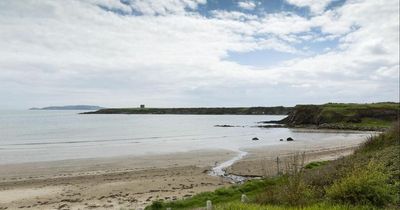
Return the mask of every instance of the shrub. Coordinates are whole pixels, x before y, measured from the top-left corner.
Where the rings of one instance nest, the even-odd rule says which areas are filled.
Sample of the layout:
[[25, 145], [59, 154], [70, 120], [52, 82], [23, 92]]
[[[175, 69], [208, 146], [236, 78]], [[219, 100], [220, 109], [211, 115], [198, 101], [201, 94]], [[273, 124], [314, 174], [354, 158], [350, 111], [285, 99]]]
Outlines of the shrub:
[[397, 122], [392, 125], [392, 126], [387, 132], [383, 133], [378, 136], [370, 136], [361, 146], [356, 152], [357, 153], [365, 153], [373, 151], [376, 151], [386, 147], [391, 146], [400, 145], [400, 124]]
[[304, 165], [305, 153], [301, 154], [296, 154], [292, 157], [286, 163], [286, 167], [285, 171], [284, 180], [280, 183], [267, 187], [263, 194], [256, 197], [256, 202], [264, 204], [281, 204], [295, 206], [303, 206], [312, 202], [314, 195], [312, 188], [304, 182]]
[[380, 206], [384, 206], [389, 203], [395, 200], [395, 190], [393, 186], [388, 183], [389, 175], [383, 172], [383, 166], [372, 161], [365, 167], [359, 167], [354, 169], [351, 173], [335, 182], [332, 186], [328, 188], [326, 192], [329, 199], [336, 201], [343, 203]]
[[306, 206], [301, 208], [297, 207], [293, 207], [278, 205], [265, 205], [251, 204], [247, 204], [236, 202], [232, 202], [234, 203], [227, 203], [219, 205], [216, 205], [214, 209], [217, 210], [300, 210], [298, 209], [305, 210], [322, 210], [320, 209], [328, 210], [372, 210], [377, 209], [370, 206], [357, 206], [345, 205], [341, 205], [326, 203], [319, 203], [308, 206]]
[[153, 203], [146, 209], [156, 210], [164, 208], [163, 207], [163, 201], [159, 200], [155, 201], [151, 202]]
[[313, 169], [318, 168], [327, 164], [329, 162], [327, 161], [314, 161], [316, 162], [311, 162], [306, 165], [305, 168], [308, 169]]

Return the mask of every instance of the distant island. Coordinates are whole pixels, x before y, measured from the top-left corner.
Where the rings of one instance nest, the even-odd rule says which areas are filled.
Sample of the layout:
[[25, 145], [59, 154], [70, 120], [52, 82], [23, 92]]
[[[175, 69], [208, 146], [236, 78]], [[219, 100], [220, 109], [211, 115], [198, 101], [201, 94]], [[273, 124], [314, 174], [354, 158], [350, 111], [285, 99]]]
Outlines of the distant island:
[[96, 111], [81, 113], [84, 114], [187, 114], [210, 115], [286, 115], [292, 111], [292, 107], [277, 106], [275, 107], [216, 107], [184, 108], [131, 108], [114, 108], [100, 109]]
[[95, 110], [104, 109], [104, 107], [88, 105], [68, 105], [66, 106], [51, 106], [40, 108], [31, 108], [28, 110]]

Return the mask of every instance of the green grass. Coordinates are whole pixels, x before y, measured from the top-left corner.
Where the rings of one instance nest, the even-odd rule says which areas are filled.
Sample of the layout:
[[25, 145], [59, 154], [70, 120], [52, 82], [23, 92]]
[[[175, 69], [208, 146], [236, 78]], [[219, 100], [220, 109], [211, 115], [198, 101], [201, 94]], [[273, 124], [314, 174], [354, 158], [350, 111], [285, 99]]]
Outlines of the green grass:
[[380, 109], [399, 109], [399, 103], [389, 102], [382, 102], [378, 103], [368, 103], [364, 104], [354, 103], [328, 103], [321, 106], [323, 106], [327, 108], [329, 108], [337, 110], [359, 109], [379, 108]]
[[215, 204], [219, 203], [223, 203], [235, 201], [240, 200], [242, 194], [245, 194], [251, 198], [260, 193], [268, 186], [273, 185], [282, 181], [281, 177], [262, 180], [252, 180], [245, 183], [241, 185], [235, 185], [230, 187], [217, 189], [213, 192], [206, 192], [200, 193], [190, 198], [172, 202], [167, 202], [159, 201], [154, 203], [146, 208], [147, 210], [162, 209], [169, 207], [173, 209], [189, 209], [204, 206], [207, 200], [212, 200]]
[[314, 169], [325, 165], [329, 162], [327, 161], [317, 161], [309, 163], [304, 167], [307, 169]]
[[218, 205], [213, 209], [218, 210], [300, 210], [298, 209], [307, 210], [322, 210], [320, 209], [329, 210], [369, 210], [380, 209], [372, 206], [356, 206], [339, 204], [321, 203], [303, 207], [302, 208], [296, 207], [287, 206], [271, 205], [248, 204], [245, 203], [235, 202], [234, 203], [230, 203]]
[[371, 161], [367, 167], [362, 167], [356, 168], [349, 173], [344, 177], [335, 181], [333, 185], [327, 188], [327, 197], [335, 201], [342, 203], [349, 203], [367, 205], [372, 205], [382, 207], [387, 204], [392, 203], [396, 198], [396, 190], [394, 185], [387, 184], [389, 177], [389, 173], [385, 173], [383, 165], [378, 163], [375, 161]]
[[359, 124], [363, 126], [367, 126], [384, 127], [389, 127], [394, 123], [387, 121], [378, 119], [368, 118], [362, 118], [362, 120]]

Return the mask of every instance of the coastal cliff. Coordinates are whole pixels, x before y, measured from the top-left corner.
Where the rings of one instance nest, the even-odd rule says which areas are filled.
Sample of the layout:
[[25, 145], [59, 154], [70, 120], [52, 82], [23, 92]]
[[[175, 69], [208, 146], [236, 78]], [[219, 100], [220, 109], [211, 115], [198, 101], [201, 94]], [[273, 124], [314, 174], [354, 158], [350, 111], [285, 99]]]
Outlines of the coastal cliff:
[[391, 124], [398, 119], [399, 109], [399, 103], [386, 102], [386, 103], [357, 104], [347, 103], [348, 104], [341, 103], [331, 103], [320, 105], [296, 105], [287, 117], [275, 123], [280, 123], [292, 127], [313, 126], [319, 128], [351, 129], [364, 130], [381, 130], [391, 126]]

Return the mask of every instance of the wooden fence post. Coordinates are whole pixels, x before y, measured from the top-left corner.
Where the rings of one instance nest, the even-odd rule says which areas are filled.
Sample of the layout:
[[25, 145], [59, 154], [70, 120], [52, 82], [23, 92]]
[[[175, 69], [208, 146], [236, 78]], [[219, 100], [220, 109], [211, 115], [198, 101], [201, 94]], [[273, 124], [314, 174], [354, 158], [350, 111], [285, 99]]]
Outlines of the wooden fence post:
[[276, 160], [277, 166], [277, 175], [281, 174], [280, 173], [280, 169], [279, 164], [280, 160], [279, 162], [279, 157], [278, 155]]
[[209, 200], [207, 200], [206, 205], [206, 210], [212, 210], [212, 202]]
[[244, 194], [242, 194], [241, 198], [241, 202], [244, 203], [248, 202], [248, 199], [246, 195]]

